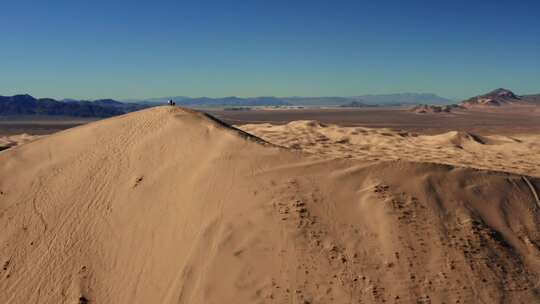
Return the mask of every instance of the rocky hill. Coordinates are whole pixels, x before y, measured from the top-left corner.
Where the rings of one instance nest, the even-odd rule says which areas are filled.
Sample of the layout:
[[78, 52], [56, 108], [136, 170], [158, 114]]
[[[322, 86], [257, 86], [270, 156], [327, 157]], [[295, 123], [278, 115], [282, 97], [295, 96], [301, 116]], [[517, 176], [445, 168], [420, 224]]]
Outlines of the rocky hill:
[[518, 103], [522, 101], [521, 97], [518, 96], [511, 91], [503, 88], [499, 88], [486, 94], [477, 96], [471, 98], [461, 102], [459, 105], [465, 107], [488, 106], [486, 107], [495, 106], [501, 106], [514, 104]]
[[509, 106], [540, 105], [540, 95], [532, 95], [520, 96], [507, 89], [499, 88], [488, 93], [470, 98], [456, 104], [444, 105], [421, 104], [411, 108], [410, 111], [421, 114], [442, 113], [451, 113], [457, 110], [477, 109], [499, 107]]

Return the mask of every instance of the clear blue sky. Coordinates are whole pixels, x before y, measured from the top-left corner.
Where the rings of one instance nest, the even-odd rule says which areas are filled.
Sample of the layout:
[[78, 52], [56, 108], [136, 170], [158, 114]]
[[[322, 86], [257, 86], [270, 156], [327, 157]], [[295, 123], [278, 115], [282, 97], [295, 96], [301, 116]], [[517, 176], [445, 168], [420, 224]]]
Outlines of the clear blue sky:
[[258, 1], [254, 0], [190, 1], [37, 1], [0, 1], [0, 95], [29, 93], [39, 97], [72, 98], [131, 98], [179, 95], [196, 96], [291, 96], [345, 96], [399, 92], [433, 92], [447, 97], [462, 98], [499, 87], [507, 87], [519, 93], [540, 93], [540, 0], [404, 1], [316, 1]]

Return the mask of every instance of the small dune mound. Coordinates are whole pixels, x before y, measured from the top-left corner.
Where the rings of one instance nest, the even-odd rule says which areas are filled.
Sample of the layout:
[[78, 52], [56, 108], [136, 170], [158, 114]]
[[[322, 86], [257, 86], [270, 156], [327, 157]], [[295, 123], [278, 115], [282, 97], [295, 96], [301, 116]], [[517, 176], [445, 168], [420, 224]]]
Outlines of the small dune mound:
[[441, 145], [447, 145], [454, 146], [462, 148], [467, 146], [492, 145], [507, 145], [518, 144], [522, 142], [518, 139], [507, 136], [496, 135], [486, 136], [482, 136], [468, 132], [456, 131], [452, 131], [443, 134], [430, 136], [422, 136], [420, 137], [429, 141], [434, 141]]
[[288, 127], [295, 128], [324, 128], [328, 125], [326, 125], [318, 121], [312, 120], [301, 120], [297, 121], [294, 121], [287, 124]]
[[482, 139], [484, 143], [484, 144], [491, 145], [506, 145], [519, 144], [523, 141], [514, 137], [501, 135], [491, 135], [489, 136], [483, 136]]
[[486, 139], [478, 135], [473, 134], [468, 132], [456, 131], [451, 131], [446, 133], [437, 135], [427, 136], [422, 136], [424, 139], [435, 142], [440, 145], [446, 145], [458, 147], [462, 148], [467, 145], [483, 145], [487, 143]]
[[[538, 283], [540, 279], [540, 203], [538, 199], [540, 180], [530, 177], [443, 165], [397, 161], [324, 160], [279, 148], [199, 112], [169, 107], [157, 107], [76, 127], [0, 153], [0, 303], [163, 303], [167, 304], [228, 303], [539, 303]], [[346, 132], [328, 125], [325, 129], [352, 139], [374, 131], [354, 127]], [[376, 139], [381, 142], [394, 142], [401, 137], [390, 134]], [[472, 141], [472, 136], [456, 134], [448, 137]], [[319, 144], [328, 146], [333, 137], [329, 135]]]

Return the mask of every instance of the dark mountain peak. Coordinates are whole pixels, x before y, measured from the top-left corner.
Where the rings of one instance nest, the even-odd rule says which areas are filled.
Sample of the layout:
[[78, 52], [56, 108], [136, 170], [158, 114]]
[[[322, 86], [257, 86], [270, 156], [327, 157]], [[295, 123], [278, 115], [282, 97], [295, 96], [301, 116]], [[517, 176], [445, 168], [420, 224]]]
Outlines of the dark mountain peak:
[[514, 99], [518, 99], [520, 98], [511, 91], [507, 89], [502, 88], [498, 88], [482, 96], [486, 97], [503, 98]]
[[483, 106], [499, 106], [511, 104], [521, 100], [521, 98], [508, 89], [500, 88], [489, 92], [489, 93], [473, 97], [462, 102], [461, 101], [461, 105], [466, 107]]

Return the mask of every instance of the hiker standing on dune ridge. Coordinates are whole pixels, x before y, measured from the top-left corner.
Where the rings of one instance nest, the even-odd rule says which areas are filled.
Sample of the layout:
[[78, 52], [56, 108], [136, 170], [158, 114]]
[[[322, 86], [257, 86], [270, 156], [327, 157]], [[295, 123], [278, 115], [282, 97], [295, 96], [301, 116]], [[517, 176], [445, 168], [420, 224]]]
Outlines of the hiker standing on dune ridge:
[[169, 100], [168, 103], [170, 106], [174, 106], [175, 104], [176, 103], [172, 100]]

